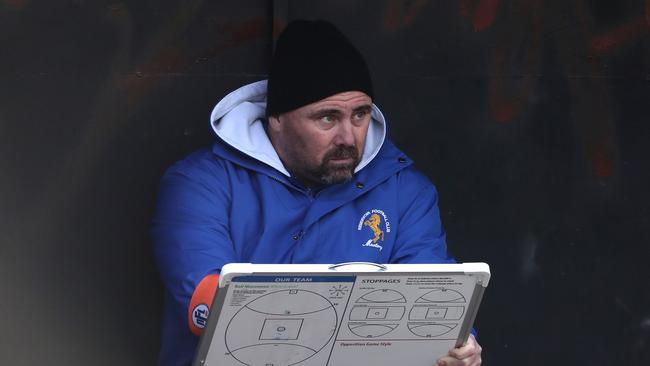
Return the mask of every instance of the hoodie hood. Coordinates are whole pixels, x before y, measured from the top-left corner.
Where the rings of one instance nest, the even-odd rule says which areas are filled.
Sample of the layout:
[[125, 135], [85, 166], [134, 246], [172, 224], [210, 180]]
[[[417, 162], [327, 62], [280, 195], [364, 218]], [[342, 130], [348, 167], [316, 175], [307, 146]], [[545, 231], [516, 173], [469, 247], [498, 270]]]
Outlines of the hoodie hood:
[[[272, 145], [269, 139], [264, 126], [266, 113], [266, 103], [267, 81], [264, 80], [242, 86], [224, 97], [214, 108], [210, 116], [211, 125], [218, 137], [237, 150], [255, 159], [272, 167], [290, 178], [290, 174], [284, 166]], [[372, 117], [366, 138], [365, 146], [360, 162], [355, 169], [355, 173], [367, 166], [376, 156], [383, 144], [386, 136], [386, 123], [383, 115], [374, 103], [372, 109]]]

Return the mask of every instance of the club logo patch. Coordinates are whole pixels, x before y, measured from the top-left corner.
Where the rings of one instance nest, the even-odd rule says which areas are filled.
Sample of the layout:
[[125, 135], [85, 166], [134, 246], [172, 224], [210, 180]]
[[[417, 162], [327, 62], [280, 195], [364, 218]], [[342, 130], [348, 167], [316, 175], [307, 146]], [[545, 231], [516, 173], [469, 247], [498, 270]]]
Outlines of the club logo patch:
[[202, 329], [206, 326], [208, 318], [209, 312], [209, 307], [205, 304], [199, 304], [193, 309], [192, 316], [192, 320], [194, 324], [197, 328]]
[[365, 242], [362, 246], [375, 248], [381, 251], [384, 247], [379, 243], [385, 240], [385, 235], [391, 232], [390, 223], [386, 214], [382, 210], [374, 209], [365, 213], [360, 220], [357, 228], [359, 232], [364, 229], [373, 236]]

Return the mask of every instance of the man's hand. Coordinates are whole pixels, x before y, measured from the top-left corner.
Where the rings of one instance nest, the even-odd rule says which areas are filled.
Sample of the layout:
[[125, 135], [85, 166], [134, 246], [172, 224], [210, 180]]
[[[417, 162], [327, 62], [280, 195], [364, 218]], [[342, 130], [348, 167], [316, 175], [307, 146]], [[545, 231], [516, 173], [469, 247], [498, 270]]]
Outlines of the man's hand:
[[437, 366], [477, 366], [481, 365], [481, 356], [482, 348], [477, 342], [474, 336], [470, 334], [470, 336], [466, 344], [461, 347], [452, 349], [449, 351], [448, 355], [441, 358], [437, 361]]

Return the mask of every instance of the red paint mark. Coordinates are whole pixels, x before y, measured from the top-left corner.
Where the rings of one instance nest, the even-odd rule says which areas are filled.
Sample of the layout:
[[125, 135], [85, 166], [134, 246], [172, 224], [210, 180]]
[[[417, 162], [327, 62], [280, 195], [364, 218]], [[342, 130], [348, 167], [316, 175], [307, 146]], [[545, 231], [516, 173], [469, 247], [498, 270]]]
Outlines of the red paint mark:
[[592, 54], [589, 54], [585, 57], [587, 57], [587, 61], [589, 65], [593, 68], [599, 67], [601, 64], [601, 59], [600, 57], [596, 57]]
[[491, 112], [494, 119], [499, 123], [503, 124], [507, 124], [511, 122], [519, 115], [521, 108], [519, 104], [514, 101], [507, 101], [503, 100], [495, 103], [491, 108]]
[[429, 0], [419, 0], [408, 2], [394, 0], [390, 0], [387, 4], [384, 17], [384, 28], [389, 31], [395, 31], [401, 28], [407, 27], [413, 24], [415, 20], [422, 10], [427, 4]]
[[27, 4], [28, 0], [2, 0], [1, 3], [3, 3], [9, 7], [13, 8], [15, 10], [22, 10]]
[[139, 66], [138, 69], [143, 72], [160, 73], [173, 72], [177, 72], [182, 69], [188, 64], [189, 64], [187, 56], [183, 56], [186, 52], [182, 49], [175, 47], [166, 47], [158, 53], [148, 62]]
[[607, 144], [601, 142], [597, 144], [590, 149], [590, 159], [592, 164], [592, 168], [595, 175], [600, 178], [607, 178], [612, 176], [614, 170], [611, 149], [609, 149]]
[[273, 24], [272, 26], [274, 35], [279, 35], [281, 32], [286, 26], [286, 24], [281, 19], [277, 18], [273, 18]]
[[[503, 77], [490, 78], [490, 85], [488, 94], [490, 102], [489, 107], [490, 114], [495, 121], [501, 124], [507, 124], [511, 122], [520, 114], [524, 107], [521, 99], [511, 97], [514, 93], [508, 92], [511, 90]], [[505, 75], [507, 67], [508, 54], [510, 52], [506, 45], [497, 45], [493, 50], [491, 57], [490, 68], [490, 73], [496, 75]], [[528, 93], [524, 90], [524, 94]]]
[[[229, 39], [226, 41], [218, 45], [213, 47], [200, 55], [198, 59], [204, 59], [206, 60], [214, 57], [222, 52], [226, 49], [236, 47], [253, 40], [263, 38], [268, 36], [268, 18], [262, 17], [258, 17], [244, 22], [233, 24], [224, 25], [220, 31], [229, 35]], [[286, 25], [283, 21], [276, 18], [272, 18], [272, 31], [276, 36]]]
[[468, 18], [471, 18], [475, 31], [481, 31], [492, 25], [495, 19], [500, 0], [460, 0], [459, 8], [461, 16]]
[[118, 84], [122, 90], [125, 94], [127, 103], [129, 106], [133, 106], [139, 103], [142, 97], [148, 93], [153, 87], [153, 83], [150, 78], [148, 81], [143, 73], [139, 72], [134, 73], [136, 74], [130, 74], [123, 77], [117, 80]]
[[[248, 41], [260, 38], [267, 36], [269, 30], [268, 27], [268, 18], [264, 17], [259, 17], [239, 23], [224, 26], [224, 31], [230, 35], [230, 39], [225, 46], [233, 47], [238, 46]], [[274, 29], [277, 22], [274, 18], [273, 23]]]
[[135, 72], [124, 76], [118, 80], [120, 86], [125, 94], [127, 102], [130, 106], [136, 105], [162, 82], [164, 76], [176, 73], [182, 73], [186, 68], [189, 63], [187, 58], [183, 57], [183, 50], [174, 48], [167, 48], [154, 56], [149, 62], [143, 63], [135, 67]]
[[[229, 48], [236, 47], [250, 41], [268, 36], [268, 18], [262, 17], [258, 17], [241, 23], [229, 24], [222, 26], [219, 31], [229, 35], [228, 40], [209, 49], [201, 53], [197, 59], [202, 60], [208, 60], [215, 57]], [[286, 25], [285, 22], [277, 18], [272, 18], [272, 33], [277, 36]]]
[[471, 17], [475, 10], [476, 6], [475, 0], [460, 0], [459, 7], [460, 12], [461, 16], [468, 18], [472, 18]]
[[592, 38], [590, 44], [590, 49], [592, 53], [604, 54], [612, 51], [623, 44], [632, 40], [642, 35], [648, 28], [646, 21], [640, 19], [635, 21], [618, 27], [609, 32]]
[[494, 21], [499, 3], [500, 0], [481, 0], [476, 9], [473, 18], [473, 23], [475, 31], [481, 31], [490, 26]]
[[[162, 80], [158, 76], [167, 74], [171, 72], [177, 73], [182, 72], [195, 62], [195, 58], [187, 57], [186, 52], [182, 47], [166, 47], [154, 55], [147, 61], [133, 68], [138, 71], [128, 75], [119, 80], [121, 86], [126, 93], [128, 103], [132, 105], [136, 104], [154, 88]], [[229, 39], [201, 55], [199, 59], [208, 59], [216, 56], [226, 49], [238, 46], [250, 41], [268, 36], [268, 18], [260, 17], [238, 23], [225, 25], [222, 31], [229, 35]], [[282, 21], [273, 19], [273, 30], [280, 29], [284, 26]]]
[[184, 57], [184, 50], [177, 48], [169, 47], [162, 50], [158, 53], [149, 61], [141, 64], [135, 67], [136, 72], [126, 76], [120, 81], [127, 94], [127, 98], [129, 102], [135, 104], [155, 86], [160, 80], [158, 76], [181, 72], [184, 70], [189, 63], [187, 57]]
[[129, 15], [128, 10], [125, 5], [126, 4], [120, 3], [114, 3], [108, 6], [108, 8], [111, 16], [120, 17], [125, 17]]

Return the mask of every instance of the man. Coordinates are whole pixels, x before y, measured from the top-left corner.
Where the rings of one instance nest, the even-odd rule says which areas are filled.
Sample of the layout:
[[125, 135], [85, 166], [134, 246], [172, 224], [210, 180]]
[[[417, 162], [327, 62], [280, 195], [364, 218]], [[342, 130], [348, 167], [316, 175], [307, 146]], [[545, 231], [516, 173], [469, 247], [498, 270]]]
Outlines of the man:
[[[372, 102], [374, 94], [367, 65], [357, 49], [331, 24], [321, 21], [296, 21], [291, 23], [279, 37], [268, 80], [246, 85], [223, 98], [212, 111], [211, 122], [218, 139], [211, 147], [195, 153], [171, 167], [163, 178], [152, 231], [156, 256], [166, 288], [161, 357], [161, 365], [184, 365], [190, 363], [198, 338], [192, 332], [203, 325], [193, 317], [189, 302], [203, 288], [213, 288], [216, 275], [224, 264], [231, 262], [274, 263], [337, 263], [355, 261], [382, 263], [421, 263], [454, 262], [447, 255], [445, 235], [440, 223], [436, 190], [426, 177], [414, 169], [412, 162], [387, 139], [385, 118]], [[466, 346], [450, 351], [449, 355], [438, 361], [439, 365], [479, 365], [481, 349], [472, 335]]]

